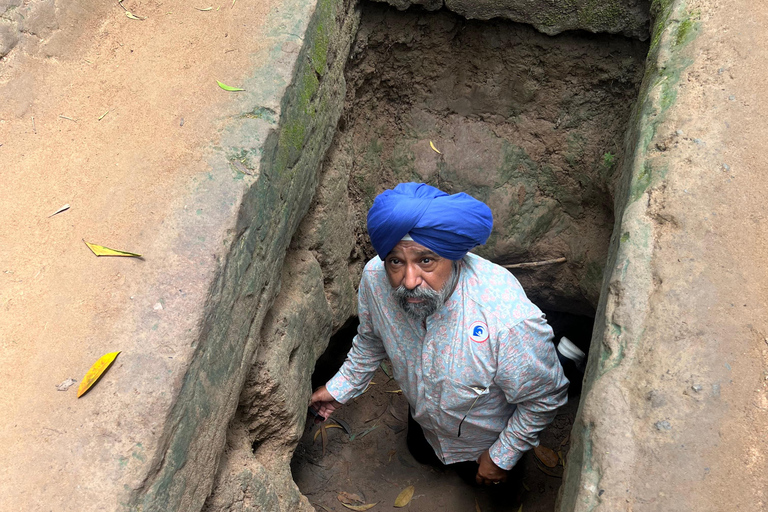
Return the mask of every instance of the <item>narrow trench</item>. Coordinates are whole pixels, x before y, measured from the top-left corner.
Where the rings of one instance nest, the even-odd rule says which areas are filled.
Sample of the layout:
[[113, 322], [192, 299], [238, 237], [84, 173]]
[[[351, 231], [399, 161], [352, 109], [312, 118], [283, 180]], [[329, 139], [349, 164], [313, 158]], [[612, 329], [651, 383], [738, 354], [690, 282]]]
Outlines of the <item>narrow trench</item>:
[[[347, 99], [334, 142], [324, 165], [348, 177], [357, 256], [374, 257], [365, 229], [365, 214], [377, 193], [402, 181], [423, 181], [451, 193], [465, 191], [489, 204], [494, 213], [494, 231], [488, 243], [475, 252], [501, 265], [546, 261], [565, 257], [565, 262], [512, 270], [533, 302], [545, 312], [558, 340], [565, 335], [587, 353], [614, 221], [612, 204], [622, 162], [625, 128], [639, 88], [648, 43], [620, 36], [574, 32], [550, 37], [524, 25], [501, 20], [471, 21], [446, 11], [428, 12], [419, 8], [401, 11], [376, 3], [364, 3], [361, 22], [346, 69]], [[495, 502], [485, 490], [467, 486], [457, 475], [417, 464], [405, 446], [407, 404], [383, 366], [367, 391], [336, 413], [352, 432], [330, 427], [325, 444], [316, 434], [318, 428], [309, 421], [291, 462], [292, 475], [300, 490], [318, 510], [346, 510], [337, 499], [340, 492], [356, 494], [366, 503], [392, 503], [403, 487], [416, 486], [411, 511], [512, 511], [511, 504]], [[523, 511], [553, 511], [564, 467], [545, 468], [530, 451], [525, 458]], [[313, 388], [326, 382], [342, 364], [354, 336], [358, 320], [352, 317], [333, 337], [314, 368]], [[555, 450], [567, 464], [570, 431], [579, 401], [580, 382], [573, 383], [568, 404], [540, 436], [541, 444]]]

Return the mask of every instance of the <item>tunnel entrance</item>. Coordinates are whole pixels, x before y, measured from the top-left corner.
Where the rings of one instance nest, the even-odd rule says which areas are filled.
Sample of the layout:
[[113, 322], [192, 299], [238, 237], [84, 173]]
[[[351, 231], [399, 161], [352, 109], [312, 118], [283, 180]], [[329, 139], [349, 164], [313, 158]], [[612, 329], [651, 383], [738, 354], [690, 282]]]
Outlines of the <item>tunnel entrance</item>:
[[[360, 271], [362, 263], [375, 255], [365, 230], [365, 215], [376, 194], [403, 181], [423, 181], [450, 193], [464, 191], [489, 204], [494, 214], [494, 230], [487, 244], [475, 251], [485, 258], [510, 268], [533, 301], [546, 313], [558, 340], [565, 335], [587, 352], [614, 220], [613, 205], [623, 154], [624, 134], [641, 80], [648, 43], [620, 36], [574, 32], [550, 37], [528, 26], [496, 19], [484, 22], [468, 20], [446, 11], [428, 12], [418, 8], [401, 11], [376, 3], [363, 3], [361, 23], [346, 67], [347, 99], [337, 133], [323, 168], [346, 180], [356, 244], [349, 266]], [[411, 510], [458, 510], [508, 511], [512, 505], [495, 501], [487, 492], [469, 487], [455, 474], [416, 464], [405, 446], [407, 406], [386, 362], [378, 371], [367, 391], [338, 412], [339, 424], [322, 432], [309, 420], [290, 467], [299, 489], [318, 510], [346, 510], [339, 501], [356, 494], [361, 503], [390, 503], [408, 484], [417, 486]], [[563, 468], [543, 465], [527, 453], [523, 511], [553, 511]], [[323, 384], [339, 367], [355, 333], [356, 319], [351, 318], [336, 334], [316, 366], [313, 386]], [[566, 462], [570, 430], [580, 397], [575, 393], [540, 439]]]

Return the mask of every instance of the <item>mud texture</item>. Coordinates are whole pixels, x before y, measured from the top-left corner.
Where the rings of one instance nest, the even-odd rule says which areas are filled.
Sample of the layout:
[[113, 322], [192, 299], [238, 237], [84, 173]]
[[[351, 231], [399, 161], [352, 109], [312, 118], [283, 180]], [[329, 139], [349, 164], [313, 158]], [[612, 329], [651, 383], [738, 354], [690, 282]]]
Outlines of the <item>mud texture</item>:
[[[613, 190], [622, 155], [622, 140], [631, 106], [638, 91], [647, 44], [626, 38], [583, 34], [547, 37], [526, 26], [498, 20], [487, 22], [467, 21], [449, 12], [403, 12], [376, 4], [367, 4], [346, 72], [349, 90], [340, 128], [325, 166], [326, 172], [348, 177], [353, 215], [347, 213], [346, 201], [338, 205], [354, 226], [355, 238], [366, 259], [374, 255], [365, 234], [365, 215], [376, 194], [403, 181], [423, 181], [449, 192], [465, 191], [486, 202], [494, 212], [494, 229], [487, 244], [477, 250], [481, 255], [503, 265], [565, 257], [568, 263], [515, 272], [534, 301], [549, 309], [593, 315], [597, 304], [613, 221]], [[337, 204], [327, 204], [323, 210], [335, 209]], [[441, 153], [430, 149], [430, 140]]]
[[644, 40], [648, 38], [649, 28], [649, 0], [569, 0], [542, 2], [527, 0], [378, 0], [392, 5], [401, 10], [417, 5], [431, 11], [444, 7], [468, 19], [489, 20], [493, 18], [500, 18], [531, 25], [544, 34], [555, 35], [568, 30], [584, 30], [596, 33], [622, 34]]

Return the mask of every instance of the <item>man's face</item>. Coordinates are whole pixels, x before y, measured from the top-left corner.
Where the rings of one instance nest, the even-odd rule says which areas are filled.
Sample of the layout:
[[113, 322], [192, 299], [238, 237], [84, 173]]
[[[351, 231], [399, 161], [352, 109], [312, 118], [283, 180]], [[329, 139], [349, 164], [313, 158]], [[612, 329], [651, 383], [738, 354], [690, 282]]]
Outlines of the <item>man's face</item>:
[[452, 279], [454, 266], [452, 260], [440, 257], [429, 249], [413, 241], [401, 241], [395, 247], [385, 258], [385, 269], [391, 285], [395, 289], [393, 293], [396, 299], [405, 312], [415, 319], [422, 320], [437, 311], [453, 290], [446, 289], [447, 285], [452, 287], [454, 283]]

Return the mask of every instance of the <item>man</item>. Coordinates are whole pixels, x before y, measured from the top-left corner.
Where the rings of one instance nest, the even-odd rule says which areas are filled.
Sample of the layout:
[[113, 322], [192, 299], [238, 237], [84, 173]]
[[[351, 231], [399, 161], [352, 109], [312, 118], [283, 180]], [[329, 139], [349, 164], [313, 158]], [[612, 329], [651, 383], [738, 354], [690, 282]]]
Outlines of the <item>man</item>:
[[558, 408], [566, 402], [568, 381], [564, 378], [552, 341], [553, 335], [540, 310], [529, 301], [518, 282], [508, 271], [467, 251], [486, 242], [492, 227], [491, 211], [485, 204], [463, 193], [450, 195], [426, 184], [404, 183], [377, 196], [368, 215], [368, 230], [377, 256], [365, 266], [359, 290], [359, 329], [344, 365], [334, 377], [314, 392], [309, 405], [323, 418], [365, 390], [381, 360], [390, 357], [394, 376], [410, 405], [408, 445], [415, 458], [422, 460], [418, 440], [427, 439], [429, 455], [445, 465], [476, 460], [475, 482], [486, 485], [502, 483], [526, 450], [538, 445], [538, 433], [552, 421]]

